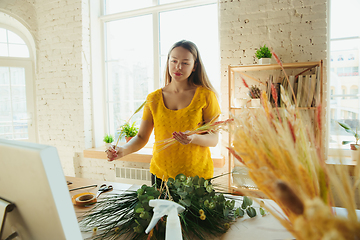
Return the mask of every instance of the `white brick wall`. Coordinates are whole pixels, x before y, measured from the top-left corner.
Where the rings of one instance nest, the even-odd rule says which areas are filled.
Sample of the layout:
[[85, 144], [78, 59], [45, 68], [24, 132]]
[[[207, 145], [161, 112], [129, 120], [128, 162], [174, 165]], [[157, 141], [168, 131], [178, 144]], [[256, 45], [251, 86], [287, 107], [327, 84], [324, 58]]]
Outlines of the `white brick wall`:
[[65, 175], [74, 175], [73, 157], [84, 149], [91, 147], [92, 128], [91, 119], [90, 78], [90, 68], [89, 61], [90, 57], [89, 28], [89, 10], [88, 1], [80, 0], [63, 1], [59, 0], [39, 0], [35, 1], [17, 0], [1, 0], [0, 5], [0, 10], [5, 12], [14, 17], [25, 25], [33, 35], [36, 43], [37, 53], [35, 89], [36, 87], [36, 108], [38, 124], [39, 142], [57, 147]]
[[255, 1], [245, 0], [219, 0], [220, 16], [219, 22], [220, 34], [220, 38], [222, 89], [222, 106], [223, 112], [227, 114], [228, 104], [227, 96], [228, 92], [228, 83], [227, 68], [229, 64], [234, 65], [241, 65], [256, 64], [255, 52], [261, 46], [265, 44], [273, 49], [283, 62], [300, 62], [326, 60], [327, 41], [327, 22], [326, 15], [327, 5], [327, 0], [305, 1], [291, 0], [287, 1], [269, 0], [259, 0]]
[[[245, 65], [256, 64], [255, 52], [261, 46], [266, 45], [273, 48], [275, 52], [284, 63], [315, 61], [323, 60], [326, 67], [327, 35], [327, 0], [253, 0], [219, 0], [220, 13], [219, 26], [220, 34], [221, 78], [221, 93], [222, 97], [221, 106], [223, 112], [224, 118], [228, 118], [228, 65]], [[227, 157], [227, 150], [222, 148], [222, 153]], [[227, 165], [222, 172], [228, 172]], [[326, 90], [326, 83], [324, 89]]]
[[[40, 143], [56, 146], [66, 175], [75, 175], [74, 165], [88, 177], [102, 179], [105, 172], [113, 171], [113, 166], [102, 160], [95, 160], [96, 164], [86, 161], [73, 163], [73, 159], [81, 158], [82, 150], [91, 146], [92, 127], [90, 79], [89, 10], [88, 1], [82, 0], [0, 0], [0, 10], [5, 12], [15, 17], [25, 25], [33, 35], [37, 45], [36, 93], [39, 136]], [[253, 64], [257, 62], [254, 56], [256, 49], [266, 43], [273, 48], [283, 62], [310, 61], [326, 60], [326, 48], [327, 31], [326, 8], [327, 0], [219, 0], [219, 20], [222, 82], [221, 89], [222, 98], [221, 105], [223, 112], [227, 113], [228, 106], [227, 101], [227, 65], [232, 64], [242, 65]]]

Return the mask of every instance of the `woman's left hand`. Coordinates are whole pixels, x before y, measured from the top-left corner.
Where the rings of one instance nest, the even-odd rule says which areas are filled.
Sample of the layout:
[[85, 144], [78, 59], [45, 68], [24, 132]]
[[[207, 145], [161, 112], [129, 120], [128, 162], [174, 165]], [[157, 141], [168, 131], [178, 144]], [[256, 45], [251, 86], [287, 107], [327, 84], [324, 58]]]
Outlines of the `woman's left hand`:
[[194, 135], [187, 136], [186, 132], [173, 132], [173, 138], [179, 142], [180, 143], [184, 145], [190, 144], [193, 141]]

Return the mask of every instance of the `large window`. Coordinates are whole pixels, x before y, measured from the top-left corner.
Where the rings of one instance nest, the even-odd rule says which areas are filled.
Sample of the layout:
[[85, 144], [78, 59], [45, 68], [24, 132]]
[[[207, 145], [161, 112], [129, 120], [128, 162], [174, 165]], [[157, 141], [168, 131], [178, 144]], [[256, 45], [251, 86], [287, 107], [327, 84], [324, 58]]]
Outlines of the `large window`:
[[360, 102], [358, 89], [360, 84], [359, 67], [360, 43], [360, 28], [354, 28], [354, 23], [356, 26], [360, 19], [358, 12], [360, 5], [360, 0], [349, 0], [345, 1], [337, 0], [331, 0], [330, 19], [330, 52], [331, 56], [330, 67], [332, 70], [329, 77], [330, 89], [334, 89], [330, 93], [330, 106], [329, 143], [330, 149], [349, 149], [349, 146], [342, 146], [341, 142], [345, 140], [352, 140], [355, 138], [338, 126], [337, 122], [345, 122], [355, 129], [360, 130], [359, 116], [360, 108]]
[[35, 130], [35, 126], [32, 121], [32, 117], [34, 112], [33, 107], [34, 109], [32, 78], [33, 73], [32, 68], [32, 63], [28, 46], [22, 38], [17, 34], [5, 28], [0, 27], [0, 138], [6, 139], [17, 140], [36, 141]]
[[[219, 57], [217, 1], [213, 0], [204, 1], [194, 0], [162, 0], [158, 1], [150, 0], [133, 1], [105, 0], [103, 4], [104, 15], [99, 18], [103, 20], [105, 38], [104, 42], [105, 54], [105, 61], [106, 99], [108, 122], [107, 126], [109, 133], [117, 135], [117, 130], [143, 102], [148, 94], [158, 88], [163, 87], [164, 83], [163, 78], [168, 51], [174, 42], [184, 39], [193, 41], [198, 47], [207, 72], [214, 87], [220, 89], [220, 61]], [[139, 125], [141, 121], [141, 114], [137, 114], [133, 120]]]

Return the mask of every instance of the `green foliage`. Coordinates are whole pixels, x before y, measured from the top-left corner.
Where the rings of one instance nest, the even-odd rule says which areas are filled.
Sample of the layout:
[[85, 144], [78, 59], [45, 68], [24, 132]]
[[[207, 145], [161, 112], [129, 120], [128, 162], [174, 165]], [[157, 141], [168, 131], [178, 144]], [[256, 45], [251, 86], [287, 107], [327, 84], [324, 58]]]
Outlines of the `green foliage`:
[[250, 98], [255, 99], [260, 98], [261, 92], [260, 88], [258, 86], [254, 85], [252, 85], [251, 87], [250, 85], [249, 94]]
[[244, 197], [241, 207], [235, 208], [235, 201], [239, 201], [239, 198], [226, 197], [221, 193], [215, 191], [212, 184], [207, 180], [198, 176], [192, 177], [187, 177], [183, 174], [179, 174], [174, 178], [169, 178], [167, 182], [162, 184], [162, 189], [158, 190], [156, 185], [152, 186], [143, 185], [135, 191], [129, 190], [124, 193], [101, 199], [96, 203], [94, 209], [83, 215], [80, 225], [83, 231], [92, 231], [95, 227], [99, 232], [92, 239], [102, 239], [106, 237], [113, 239], [121, 236], [121, 239], [155, 239], [159, 240], [164, 239], [167, 218], [165, 215], [153, 229], [152, 236], [148, 238], [144, 231], [150, 222], [153, 215], [153, 208], [149, 206], [150, 199], [167, 199], [178, 203], [185, 207], [185, 211], [179, 215], [182, 227], [183, 239], [199, 239], [203, 240], [212, 238], [224, 233], [230, 228], [230, 224], [238, 217], [243, 217], [245, 213], [250, 217], [256, 217], [256, 212], [252, 205], [253, 201], [249, 197]]
[[107, 143], [111, 143], [115, 140], [114, 139], [112, 135], [105, 135], [103, 139], [104, 142]]
[[255, 55], [258, 59], [265, 58], [271, 58], [272, 56], [272, 54], [268, 47], [267, 48], [265, 44], [263, 47], [259, 47], [261, 48], [257, 50], [255, 54]]
[[[348, 124], [344, 123], [337, 122], [345, 131], [353, 135], [355, 139], [355, 143], [356, 144], [355, 147], [358, 148], [356, 145], [357, 145], [360, 138], [360, 136], [359, 136], [356, 128], [355, 132]], [[342, 141], [343, 146], [344, 145], [348, 144], [352, 142], [354, 142], [354, 141]]]
[[137, 135], [139, 128], [135, 126], [135, 123], [137, 122], [133, 122], [131, 126], [127, 121], [126, 123], [121, 126], [120, 127], [120, 135], [124, 135], [126, 137], [135, 137]]

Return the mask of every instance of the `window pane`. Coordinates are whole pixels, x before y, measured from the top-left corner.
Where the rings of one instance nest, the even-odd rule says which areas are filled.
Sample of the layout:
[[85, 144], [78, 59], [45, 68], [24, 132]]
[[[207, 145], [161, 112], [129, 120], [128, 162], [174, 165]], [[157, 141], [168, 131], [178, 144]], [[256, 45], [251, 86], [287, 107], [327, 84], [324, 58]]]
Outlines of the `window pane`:
[[356, 27], [354, 29], [354, 23], [359, 23], [360, 19], [360, 16], [357, 9], [360, 9], [360, 0], [349, 0], [345, 1], [337, 0], [331, 0], [331, 16], [330, 37], [331, 39], [338, 38], [343, 38], [347, 37], [360, 36], [360, 28]]
[[7, 44], [1, 43], [0, 44], [0, 56], [8, 56], [8, 48]]
[[25, 68], [18, 68], [14, 67], [10, 68], [6, 67], [0, 67], [0, 138], [11, 139], [28, 139], [28, 133], [26, 96], [25, 73]]
[[[189, 40], [193, 42], [197, 45], [207, 73], [211, 82], [216, 89], [220, 89], [220, 65], [218, 48], [219, 50], [218, 37], [217, 4], [212, 4], [198, 7], [195, 7], [172, 11], [162, 12], [160, 15], [160, 40], [161, 62], [161, 77], [163, 78], [164, 67], [166, 62], [166, 57], [171, 46], [176, 42], [183, 39]], [[181, 24], [177, 24], [174, 28], [174, 19], [181, 19]], [[196, 19], [196, 24], [194, 24], [194, 19]], [[197, 17], [201, 15], [201, 19]]]
[[[152, 18], [150, 14], [144, 16], [115, 21], [106, 23], [106, 42], [107, 50], [106, 59], [107, 91], [109, 107], [109, 120], [110, 132], [114, 133], [117, 128], [124, 123], [145, 100], [148, 93], [153, 91], [153, 67], [153, 45]], [[135, 116], [132, 120], [136, 121], [139, 125], [141, 114]]]
[[352, 27], [354, 22], [358, 22], [360, 17], [356, 10], [360, 7], [360, 1], [356, 0], [343, 1], [337, 0], [332, 0], [331, 3], [330, 24], [331, 22], [330, 31], [331, 40], [330, 43], [330, 54], [332, 57], [330, 63], [330, 68], [335, 70], [329, 75], [330, 89], [330, 110], [329, 115], [330, 119], [329, 132], [329, 147], [332, 148], [350, 149], [349, 145], [341, 145], [342, 141], [352, 141], [356, 138], [339, 126], [337, 122], [343, 122], [348, 124], [355, 130], [360, 128], [359, 116], [360, 110], [360, 102], [358, 89], [360, 84], [360, 78], [358, 73], [359, 61], [360, 39], [360, 29]]
[[9, 76], [9, 68], [7, 67], [0, 67], [0, 86], [4, 84], [8, 84], [7, 85], [10, 83]]
[[7, 43], [7, 40], [6, 29], [2, 28], [0, 28], [0, 43]]
[[16, 34], [8, 30], [7, 33], [8, 31], [8, 43], [19, 44], [21, 44], [26, 45], [22, 38], [20, 37]]
[[13, 44], [9, 44], [9, 56], [12, 57], [29, 57], [29, 51], [27, 45]]
[[153, 0], [138, 0], [134, 1], [124, 0], [105, 0], [105, 5], [104, 3], [105, 8], [104, 9], [105, 13], [103, 14], [107, 15], [110, 14], [123, 12], [149, 7], [153, 5]]

